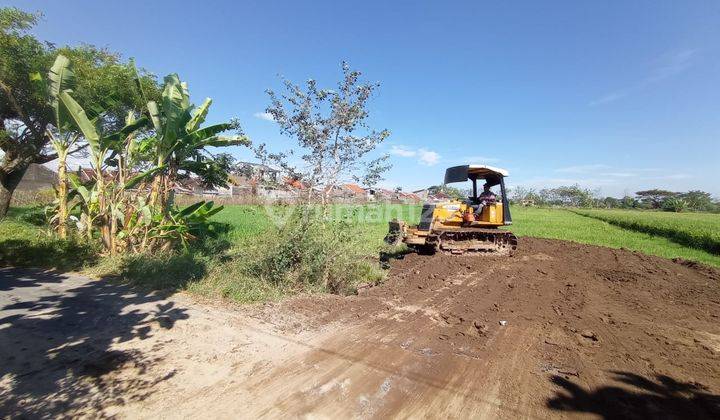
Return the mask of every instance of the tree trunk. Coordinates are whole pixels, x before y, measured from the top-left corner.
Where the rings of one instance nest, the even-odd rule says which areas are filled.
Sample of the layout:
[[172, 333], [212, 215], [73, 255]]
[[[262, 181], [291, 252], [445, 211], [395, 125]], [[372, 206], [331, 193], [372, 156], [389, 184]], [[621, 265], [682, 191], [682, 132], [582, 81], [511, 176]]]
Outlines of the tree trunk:
[[0, 220], [2, 220], [6, 215], [8, 211], [14, 190], [14, 189], [7, 186], [5, 182], [0, 182]]
[[0, 220], [2, 220], [6, 215], [10, 206], [12, 195], [22, 179], [29, 165], [29, 162], [3, 160], [0, 169]]
[[[161, 191], [164, 185], [164, 175], [161, 170], [161, 173], [156, 174], [153, 180], [151, 188], [150, 203], [151, 207], [154, 209], [162, 208], [162, 202]], [[164, 164], [164, 160], [162, 157], [158, 157], [157, 166], [159, 167]]]
[[61, 238], [67, 238], [67, 222], [68, 218], [67, 197], [68, 193], [66, 160], [67, 156], [66, 153], [58, 153], [59, 157], [58, 176], [58, 199], [59, 203], [58, 214], [58, 233]]
[[96, 163], [96, 185], [98, 197], [98, 203], [99, 211], [98, 218], [100, 222], [100, 229], [101, 239], [105, 250], [110, 251], [111, 249], [110, 230], [106, 196], [105, 182], [104, 175], [102, 172], [102, 160], [98, 160]]

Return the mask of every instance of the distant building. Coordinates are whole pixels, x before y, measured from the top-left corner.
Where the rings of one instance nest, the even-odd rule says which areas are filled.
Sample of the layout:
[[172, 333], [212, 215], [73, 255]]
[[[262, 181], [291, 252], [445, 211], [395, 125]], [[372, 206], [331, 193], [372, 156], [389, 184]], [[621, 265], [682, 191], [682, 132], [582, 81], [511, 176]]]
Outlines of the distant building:
[[278, 183], [281, 181], [280, 176], [280, 171], [263, 164], [248, 162], [238, 162], [236, 165], [232, 175], [240, 182], [245, 181], [249, 183], [253, 181], [260, 183]]
[[428, 198], [429, 194], [429, 189], [426, 188], [421, 190], [413, 191], [413, 194], [420, 198], [421, 200], [425, 200]]
[[356, 201], [374, 201], [374, 191], [371, 189], [367, 189], [360, 186], [356, 184], [348, 183], [350, 184], [343, 184], [342, 189], [346, 192], [345, 196]]
[[441, 191], [437, 191], [433, 189], [423, 189], [421, 190], [413, 191], [413, 195], [414, 195], [421, 201], [434, 202], [438, 202], [447, 201], [451, 199], [451, 197], [445, 193]]
[[16, 189], [20, 191], [32, 191], [48, 189], [53, 189], [55, 185], [57, 185], [58, 176], [56, 172], [45, 166], [38, 164], [31, 164], [26, 171], [21, 181]]

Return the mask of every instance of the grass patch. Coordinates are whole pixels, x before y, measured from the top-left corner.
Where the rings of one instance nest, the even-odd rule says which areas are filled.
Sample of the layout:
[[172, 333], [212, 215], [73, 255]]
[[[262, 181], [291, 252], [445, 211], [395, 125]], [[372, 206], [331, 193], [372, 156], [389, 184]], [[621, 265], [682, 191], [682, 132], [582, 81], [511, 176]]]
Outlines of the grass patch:
[[0, 222], [0, 265], [6, 266], [52, 268], [63, 270], [77, 270], [88, 264], [93, 264], [96, 260], [96, 250], [92, 245], [88, 244], [80, 238], [61, 239], [48, 229], [39, 227], [33, 219], [37, 213], [36, 208], [30, 207], [23, 208], [12, 208], [7, 217]]
[[176, 291], [185, 290], [190, 283], [201, 280], [207, 273], [212, 260], [200, 254], [183, 251], [175, 253], [169, 252], [151, 255], [147, 254], [134, 254], [123, 256], [109, 256], [100, 259], [97, 264], [86, 269], [86, 273], [94, 276], [116, 280], [132, 284], [146, 290], [161, 290]]
[[202, 280], [188, 283], [186, 289], [190, 293], [209, 298], [218, 299], [226, 299], [242, 303], [251, 303], [278, 300], [295, 292], [291, 289], [265, 281], [260, 278], [247, 274], [247, 262], [241, 256], [242, 252], [236, 252], [234, 258], [213, 266]]
[[[564, 209], [552, 209], [512, 207], [513, 223], [511, 230], [517, 235], [566, 240], [582, 243], [617, 248], [622, 248], [667, 258], [679, 257], [708, 264], [720, 268], [720, 256], [698, 249], [688, 247], [664, 237], [623, 228], [598, 219], [586, 217]], [[637, 212], [641, 216], [648, 212]], [[700, 215], [704, 216], [718, 216], [714, 215]]]
[[720, 214], [652, 212], [648, 211], [606, 210], [574, 210], [577, 214], [601, 220], [622, 228], [664, 237], [674, 242], [690, 247], [703, 250], [713, 254], [720, 254]]

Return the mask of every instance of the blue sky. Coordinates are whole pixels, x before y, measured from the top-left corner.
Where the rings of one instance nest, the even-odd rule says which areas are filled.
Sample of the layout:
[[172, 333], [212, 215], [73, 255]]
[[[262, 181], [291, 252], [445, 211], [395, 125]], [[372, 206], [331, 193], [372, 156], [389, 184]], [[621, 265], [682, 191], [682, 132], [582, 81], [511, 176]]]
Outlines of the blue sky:
[[[445, 167], [471, 161], [505, 167], [512, 173], [508, 183], [538, 188], [576, 183], [615, 196], [649, 187], [683, 190], [700, 188], [720, 196], [720, 1], [560, 1], [554, 2], [426, 1], [262, 1], [63, 1], [3, 1], [26, 10], [42, 10], [46, 16], [34, 32], [41, 38], [60, 44], [90, 43], [119, 51], [160, 76], [176, 71], [189, 85], [196, 104], [207, 96], [214, 98], [211, 121], [239, 117], [247, 134], [256, 142], [268, 142], [276, 151], [293, 145], [280, 135], [275, 124], [260, 117], [268, 103], [266, 88], [280, 88], [279, 74], [297, 82], [315, 77], [323, 86], [332, 87], [340, 77], [340, 61], [345, 60], [382, 86], [371, 104], [371, 125], [393, 132], [380, 153], [391, 153], [394, 166], [384, 184], [409, 190], [441, 182]], [[247, 160], [252, 153], [238, 148], [232, 154]]]

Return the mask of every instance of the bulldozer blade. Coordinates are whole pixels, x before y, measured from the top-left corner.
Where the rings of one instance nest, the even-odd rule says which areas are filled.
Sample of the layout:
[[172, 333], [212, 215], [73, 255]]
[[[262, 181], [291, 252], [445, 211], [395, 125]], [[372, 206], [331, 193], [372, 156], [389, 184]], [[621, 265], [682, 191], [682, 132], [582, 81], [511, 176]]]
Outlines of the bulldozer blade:
[[405, 222], [398, 220], [393, 220], [389, 222], [389, 229], [387, 234], [384, 239], [385, 243], [395, 246], [400, 244], [404, 238], [405, 234]]

